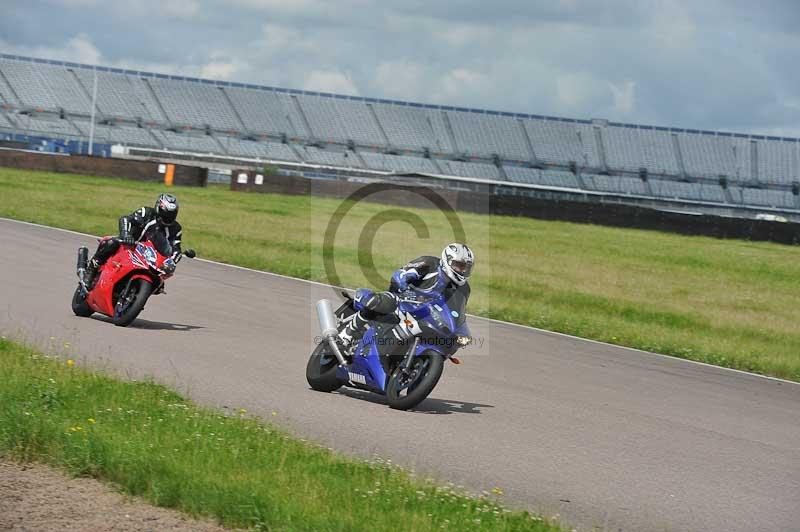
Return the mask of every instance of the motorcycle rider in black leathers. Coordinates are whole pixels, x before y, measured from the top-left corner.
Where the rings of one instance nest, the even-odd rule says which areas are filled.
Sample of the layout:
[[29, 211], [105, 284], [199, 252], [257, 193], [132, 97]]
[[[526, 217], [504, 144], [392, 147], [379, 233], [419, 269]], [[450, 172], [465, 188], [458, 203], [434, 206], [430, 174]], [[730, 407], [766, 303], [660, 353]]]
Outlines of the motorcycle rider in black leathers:
[[100, 243], [86, 270], [85, 282], [87, 289], [92, 289], [99, 267], [118, 251], [120, 244], [131, 245], [144, 240], [152, 239], [155, 232], [160, 232], [171, 248], [173, 262], [178, 262], [181, 257], [181, 247], [182, 229], [177, 220], [179, 208], [177, 198], [170, 194], [160, 194], [153, 208], [143, 206], [132, 213], [119, 219], [119, 236], [103, 239]]
[[[356, 291], [355, 302], [356, 312], [338, 336], [343, 346], [350, 346], [357, 343], [370, 321], [383, 321], [397, 309], [399, 295], [411, 286], [423, 292], [441, 292], [451, 308], [465, 309], [470, 293], [470, 286], [468, 282], [474, 262], [474, 254], [468, 246], [458, 243], [452, 243], [445, 247], [440, 257], [424, 256], [417, 258], [395, 272], [392, 277], [389, 291], [376, 293], [366, 288], [360, 288]], [[396, 340], [401, 339], [395, 331]]]

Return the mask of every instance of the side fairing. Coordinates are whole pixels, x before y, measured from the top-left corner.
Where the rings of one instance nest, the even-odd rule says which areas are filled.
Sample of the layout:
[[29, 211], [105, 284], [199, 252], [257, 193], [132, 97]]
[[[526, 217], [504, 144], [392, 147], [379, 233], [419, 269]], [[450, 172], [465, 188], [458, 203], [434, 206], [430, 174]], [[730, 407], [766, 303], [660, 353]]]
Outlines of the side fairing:
[[100, 275], [93, 289], [89, 294], [87, 298], [87, 304], [98, 312], [113, 317], [114, 309], [113, 295], [115, 285], [129, 273], [136, 268], [132, 263], [125, 246], [120, 246], [116, 253], [108, 259], [101, 269]]
[[386, 390], [387, 376], [381, 363], [378, 351], [378, 343], [376, 340], [376, 332], [374, 328], [370, 328], [362, 338], [355, 352], [353, 359], [353, 363], [346, 369], [340, 369], [340, 378], [371, 388], [382, 393]]

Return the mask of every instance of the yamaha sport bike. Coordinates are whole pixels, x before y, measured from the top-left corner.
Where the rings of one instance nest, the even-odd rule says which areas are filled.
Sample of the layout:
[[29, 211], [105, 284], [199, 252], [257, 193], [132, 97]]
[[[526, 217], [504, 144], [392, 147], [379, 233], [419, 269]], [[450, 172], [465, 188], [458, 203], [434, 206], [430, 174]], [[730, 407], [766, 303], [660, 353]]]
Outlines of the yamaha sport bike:
[[466, 324], [465, 302], [447, 302], [440, 292], [428, 293], [415, 288], [410, 288], [398, 295], [398, 307], [388, 320], [372, 322], [362, 338], [352, 346], [344, 348], [338, 340], [338, 334], [356, 312], [353, 299], [345, 292], [341, 292], [347, 300], [334, 312], [331, 302], [325, 299], [319, 301], [316, 307], [321, 329], [321, 340], [313, 351], [307, 364], [306, 377], [312, 389], [324, 392], [331, 392], [343, 386], [366, 390], [385, 396], [390, 407], [394, 409], [407, 410], [417, 405], [431, 393], [442, 375], [445, 360], [461, 363], [454, 355], [458, 349], [467, 346], [472, 340]]
[[[121, 244], [115, 254], [99, 267], [93, 286], [89, 289], [85, 283], [85, 274], [88, 262], [88, 248], [80, 247], [78, 253], [77, 271], [79, 282], [72, 299], [72, 311], [78, 316], [87, 317], [97, 312], [110, 317], [115, 325], [124, 327], [132, 323], [143, 309], [150, 296], [164, 293], [164, 282], [174, 274], [177, 262], [171, 258], [172, 250], [166, 238], [155, 232], [153, 238], [133, 244]], [[194, 250], [187, 250], [182, 254], [193, 259], [196, 255]]]

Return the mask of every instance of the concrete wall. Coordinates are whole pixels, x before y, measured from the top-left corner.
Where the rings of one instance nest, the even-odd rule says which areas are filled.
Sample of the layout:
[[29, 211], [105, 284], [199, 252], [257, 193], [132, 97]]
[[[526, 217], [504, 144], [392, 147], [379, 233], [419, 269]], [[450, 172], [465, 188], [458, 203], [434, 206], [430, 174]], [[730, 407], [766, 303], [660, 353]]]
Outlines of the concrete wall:
[[[81, 155], [64, 155], [13, 150], [0, 150], [0, 166], [26, 169], [80, 174], [103, 177], [112, 177], [151, 182], [164, 182], [166, 176], [170, 173], [169, 166], [159, 162], [85, 156]], [[208, 169], [174, 164], [171, 169], [173, 185], [192, 186], [206, 186]]]
[[[684, 214], [630, 205], [534, 198], [518, 196], [501, 196], [479, 192], [392, 185], [390, 189], [367, 200], [394, 205], [409, 206], [409, 200], [417, 202], [409, 193], [420, 194], [420, 190], [426, 190], [445, 199], [456, 211], [527, 217], [611, 226], [636, 228], [705, 236], [776, 242], [786, 244], [800, 244], [800, 224], [707, 215]], [[363, 183], [340, 180], [314, 180], [302, 177], [273, 175], [263, 176], [260, 185], [256, 179], [260, 172], [251, 170], [233, 170], [230, 189], [237, 191], [305, 195], [310, 194], [344, 199], [352, 196], [365, 187]]]

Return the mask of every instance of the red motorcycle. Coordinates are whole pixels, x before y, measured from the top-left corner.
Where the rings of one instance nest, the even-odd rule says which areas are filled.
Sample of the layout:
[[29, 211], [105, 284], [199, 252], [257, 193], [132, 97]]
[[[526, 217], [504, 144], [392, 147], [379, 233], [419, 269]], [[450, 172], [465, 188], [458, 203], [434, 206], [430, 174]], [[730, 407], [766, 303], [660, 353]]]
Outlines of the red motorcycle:
[[[86, 285], [84, 279], [88, 261], [88, 249], [84, 247], [79, 248], [77, 270], [79, 284], [72, 298], [72, 310], [76, 316], [87, 317], [96, 312], [109, 316], [115, 325], [124, 327], [132, 323], [143, 309], [149, 297], [164, 292], [164, 282], [174, 274], [177, 262], [171, 257], [172, 253], [170, 245], [158, 232], [152, 239], [129, 245], [121, 244], [117, 252], [100, 267], [95, 277], [95, 281], [90, 290]], [[191, 249], [182, 253], [192, 259], [197, 255]]]

